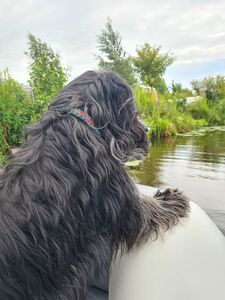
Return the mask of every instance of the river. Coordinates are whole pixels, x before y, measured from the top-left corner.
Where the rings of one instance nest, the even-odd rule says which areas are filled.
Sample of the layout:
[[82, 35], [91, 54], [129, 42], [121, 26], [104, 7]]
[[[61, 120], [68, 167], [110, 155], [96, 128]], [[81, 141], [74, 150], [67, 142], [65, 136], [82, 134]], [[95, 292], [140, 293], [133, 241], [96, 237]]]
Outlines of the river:
[[140, 165], [134, 168], [129, 168], [129, 172], [136, 182], [142, 184], [160, 188], [172, 187], [173, 188], [178, 188], [184, 192], [189, 198], [203, 208], [206, 212], [221, 230], [225, 235], [225, 127], [211, 127], [184, 135], [171, 138], [165, 140], [153, 141], [151, 143], [147, 157]]

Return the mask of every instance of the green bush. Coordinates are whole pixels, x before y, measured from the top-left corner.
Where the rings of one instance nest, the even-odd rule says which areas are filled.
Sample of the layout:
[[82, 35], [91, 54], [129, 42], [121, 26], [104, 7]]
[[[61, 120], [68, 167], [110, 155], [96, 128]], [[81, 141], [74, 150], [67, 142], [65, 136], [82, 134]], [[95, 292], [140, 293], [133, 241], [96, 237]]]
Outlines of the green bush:
[[219, 100], [212, 102], [214, 103], [210, 103], [205, 99], [207, 98], [203, 98], [201, 99], [196, 101], [188, 104], [186, 104], [185, 109], [186, 107], [186, 112], [191, 115], [194, 119], [198, 120], [200, 119], [204, 119], [206, 124], [210, 126], [217, 125], [224, 125], [225, 123], [225, 100]]
[[168, 137], [177, 133], [175, 124], [168, 119], [158, 118], [153, 118], [149, 117], [144, 120], [145, 124], [149, 127], [151, 137], [155, 137], [157, 138], [164, 137]]
[[[218, 102], [216, 103], [214, 108], [215, 112], [216, 115], [217, 113], [217, 116], [215, 120], [214, 118], [214, 122], [218, 122], [218, 125], [225, 125], [225, 99], [221, 99], [223, 100], [216, 101]], [[218, 119], [218, 114], [219, 116], [219, 122], [217, 121]], [[216, 123], [215, 125], [217, 125]]]
[[210, 109], [208, 106], [207, 102], [205, 98], [202, 98], [186, 105], [186, 111], [196, 119], [204, 119], [208, 120], [210, 115]]
[[151, 91], [151, 89], [147, 90], [140, 88], [142, 87], [137, 87], [134, 91], [135, 99], [137, 106], [142, 117], [144, 118], [148, 116], [153, 114], [155, 100], [154, 95]]
[[208, 123], [210, 126], [219, 125], [223, 125], [224, 123], [224, 119], [222, 119], [222, 116], [217, 106], [213, 106], [215, 107], [211, 107], [210, 112], [208, 119]]
[[173, 123], [175, 124], [177, 132], [180, 133], [185, 133], [198, 128], [202, 127], [206, 125], [206, 124], [201, 118], [201, 122], [200, 120], [195, 120], [191, 115], [185, 114], [181, 114], [174, 118], [173, 119]]
[[7, 70], [0, 73], [0, 157], [5, 157], [8, 153], [11, 147], [15, 147], [20, 144], [23, 140], [23, 129], [25, 125], [31, 123], [35, 118], [36, 109], [34, 109], [35, 103], [30, 96], [22, 87], [18, 82], [12, 79]]
[[205, 96], [206, 99], [209, 104], [212, 103], [212, 104], [216, 101], [225, 97], [225, 76], [223, 75], [217, 75], [215, 76], [210, 76], [206, 77], [201, 80], [195, 80], [191, 82], [192, 87], [196, 94]]
[[[145, 90], [139, 87], [134, 91], [137, 107], [141, 113], [141, 117], [144, 122], [150, 129], [150, 135], [153, 137], [166, 137], [180, 133], [185, 133], [194, 129], [202, 127], [207, 125], [207, 120], [204, 121], [203, 113], [204, 109], [202, 108], [198, 113], [198, 107], [192, 106], [189, 110], [189, 112], [183, 112], [178, 109], [177, 100], [168, 93], [163, 95], [157, 94], [154, 89]], [[194, 116], [195, 113], [196, 119], [192, 116], [192, 112]]]

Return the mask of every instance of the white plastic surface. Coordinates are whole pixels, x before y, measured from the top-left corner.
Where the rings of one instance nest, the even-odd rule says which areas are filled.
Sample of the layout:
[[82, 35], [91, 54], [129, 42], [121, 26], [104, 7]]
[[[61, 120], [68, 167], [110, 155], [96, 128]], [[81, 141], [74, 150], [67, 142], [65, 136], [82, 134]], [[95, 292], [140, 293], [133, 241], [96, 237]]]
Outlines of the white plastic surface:
[[[109, 300], [225, 300], [225, 238], [215, 225], [197, 204], [191, 203], [191, 212], [188, 218], [182, 219], [181, 223], [176, 226], [170, 231], [166, 232], [163, 239], [159, 239], [154, 242], [149, 242], [145, 245], [129, 254], [124, 255], [120, 260], [119, 257], [113, 267], [110, 279], [109, 296]], [[153, 189], [141, 188], [142, 192], [152, 195]]]

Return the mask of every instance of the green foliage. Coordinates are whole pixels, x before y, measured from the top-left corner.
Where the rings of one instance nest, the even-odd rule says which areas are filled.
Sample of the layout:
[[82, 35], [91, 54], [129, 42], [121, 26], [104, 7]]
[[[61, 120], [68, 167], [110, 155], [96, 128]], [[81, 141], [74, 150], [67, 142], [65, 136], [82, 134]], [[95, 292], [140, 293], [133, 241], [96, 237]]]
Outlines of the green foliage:
[[160, 53], [161, 47], [159, 46], [152, 46], [148, 43], [144, 43], [144, 45], [136, 49], [136, 56], [132, 57], [132, 60], [137, 71], [140, 75], [140, 78], [143, 83], [144, 84], [151, 87], [155, 87], [159, 91], [162, 93], [167, 90], [165, 82], [163, 76], [168, 66], [169, 66], [174, 62], [175, 58], [171, 55], [167, 53], [163, 54]]
[[23, 129], [26, 124], [32, 123], [35, 119], [35, 108], [34, 110], [35, 103], [27, 92], [25, 92], [21, 85], [16, 81], [12, 79], [8, 71], [7, 70], [0, 73], [0, 160], [5, 159], [6, 155], [9, 151], [11, 147], [14, 147], [20, 144], [23, 140]]
[[119, 33], [112, 28], [112, 22], [108, 17], [105, 27], [97, 37], [97, 46], [102, 56], [97, 55], [98, 63], [99, 68], [105, 70], [110, 70], [119, 73], [128, 83], [128, 84], [132, 85], [136, 83], [135, 75], [131, 60], [127, 55], [122, 46], [122, 39]]
[[45, 43], [31, 34], [28, 34], [28, 50], [26, 53], [30, 61], [30, 78], [29, 83], [33, 92], [32, 96], [25, 91], [19, 83], [12, 79], [7, 70], [1, 73], [0, 74], [0, 165], [7, 161], [7, 156], [9, 153], [11, 148], [16, 147], [23, 142], [23, 130], [25, 125], [35, 122], [47, 107], [49, 102], [58, 92], [64, 85], [68, 78], [68, 69], [61, 66], [59, 55], [54, 53], [52, 49]]
[[209, 125], [224, 125], [225, 123], [225, 100], [218, 100], [213, 103], [208, 103], [207, 99], [203, 97], [202, 98], [186, 105], [186, 111], [194, 117], [192, 118], [199, 119], [204, 119], [208, 126]]
[[136, 87], [134, 91], [136, 103], [142, 118], [146, 118], [148, 116], [153, 114], [154, 106], [155, 108], [154, 104], [156, 101], [156, 97], [152, 90], [152, 89], [147, 90], [143, 89], [140, 87]]
[[64, 85], [68, 79], [69, 68], [64, 68], [61, 64], [59, 55], [54, 52], [48, 45], [40, 40], [40, 39], [29, 33], [28, 36], [28, 51], [24, 53], [26, 54], [30, 61], [30, 78], [29, 83], [33, 90], [34, 97], [36, 101], [39, 101], [39, 109], [44, 110], [47, 106], [50, 100], [52, 100], [54, 97]]
[[225, 125], [225, 98], [221, 100], [217, 103], [215, 108], [218, 113], [219, 111], [221, 122], [220, 120], [220, 125]]
[[216, 106], [212, 106], [210, 109], [210, 113], [208, 119], [208, 125], [212, 126], [215, 125], [224, 125], [224, 117], [223, 119], [219, 110], [218, 112], [217, 106], [218, 108], [217, 104]]
[[202, 119], [197, 120], [192, 117], [191, 115], [183, 113], [183, 114], [178, 115], [172, 119], [172, 120], [176, 127], [177, 131], [177, 133], [186, 133], [192, 130], [200, 128], [207, 125], [207, 123]]
[[177, 133], [175, 125], [170, 120], [165, 118], [150, 117], [146, 119], [145, 118], [145, 123], [150, 129], [150, 133], [151, 137], [155, 137], [157, 138], [164, 137], [168, 137]]
[[187, 88], [184, 88], [180, 82], [176, 83], [173, 79], [171, 86], [171, 91], [172, 97], [178, 100], [179, 98], [179, 100], [183, 100], [187, 97], [193, 96], [193, 94], [191, 90]]
[[193, 80], [191, 83], [193, 89], [197, 95], [200, 95], [205, 97], [209, 103], [214, 102], [219, 99], [221, 99], [225, 98], [225, 76], [219, 75], [215, 76], [210, 76], [206, 77], [201, 80]]
[[195, 119], [203, 119], [208, 120], [209, 118], [210, 112], [210, 108], [208, 107], [206, 99], [202, 97], [202, 98], [192, 102], [186, 105], [186, 111], [190, 113]]
[[185, 133], [191, 130], [199, 128], [207, 125], [207, 121], [202, 118], [195, 119], [190, 112], [182, 112], [178, 110], [177, 103], [176, 99], [171, 98], [171, 95], [169, 94], [162, 95], [157, 93], [155, 89], [148, 89], [148, 90], [138, 87], [134, 90], [136, 103], [140, 113], [140, 117], [144, 122], [150, 129], [150, 133], [151, 137], [167, 137], [181, 133]]

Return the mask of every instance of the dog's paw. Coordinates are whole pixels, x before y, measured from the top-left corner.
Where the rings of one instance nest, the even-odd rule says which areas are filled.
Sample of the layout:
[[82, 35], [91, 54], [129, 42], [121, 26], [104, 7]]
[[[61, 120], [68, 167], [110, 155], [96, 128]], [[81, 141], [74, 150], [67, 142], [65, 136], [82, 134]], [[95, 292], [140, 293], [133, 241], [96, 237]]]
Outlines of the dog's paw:
[[168, 188], [166, 190], [162, 191], [158, 190], [153, 197], [155, 200], [159, 201], [162, 206], [166, 209], [171, 210], [179, 217], [183, 217], [187, 216], [187, 215], [190, 210], [190, 201], [187, 196], [185, 196], [181, 190]]

